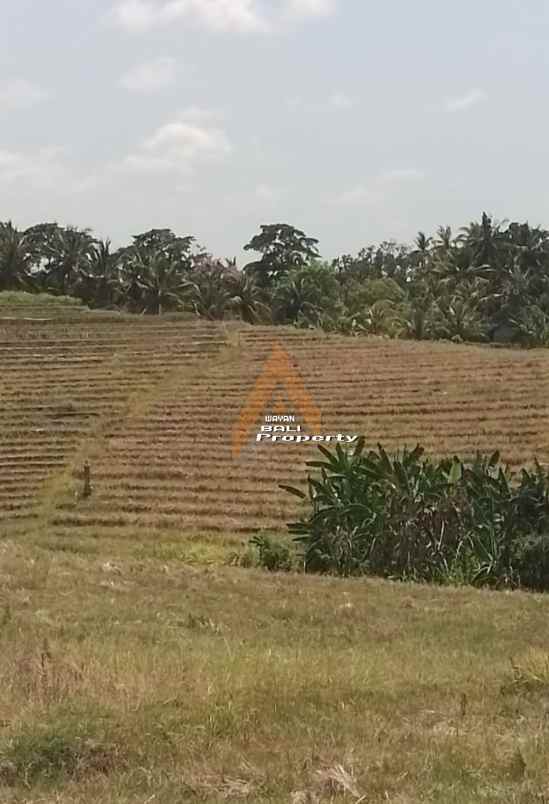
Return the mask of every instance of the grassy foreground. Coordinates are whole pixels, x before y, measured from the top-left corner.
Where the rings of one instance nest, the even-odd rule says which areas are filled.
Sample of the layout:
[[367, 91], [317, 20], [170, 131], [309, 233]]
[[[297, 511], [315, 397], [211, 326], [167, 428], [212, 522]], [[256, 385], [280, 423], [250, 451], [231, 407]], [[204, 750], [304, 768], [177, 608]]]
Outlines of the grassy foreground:
[[175, 542], [160, 549], [153, 544], [85, 539], [63, 541], [28, 535], [12, 541], [6, 533], [0, 542], [0, 801], [63, 804], [208, 801], [294, 802], [549, 802], [549, 596], [395, 584], [374, 580], [353, 581], [292, 575], [274, 575], [222, 565], [214, 545], [192, 543], [185, 553]]

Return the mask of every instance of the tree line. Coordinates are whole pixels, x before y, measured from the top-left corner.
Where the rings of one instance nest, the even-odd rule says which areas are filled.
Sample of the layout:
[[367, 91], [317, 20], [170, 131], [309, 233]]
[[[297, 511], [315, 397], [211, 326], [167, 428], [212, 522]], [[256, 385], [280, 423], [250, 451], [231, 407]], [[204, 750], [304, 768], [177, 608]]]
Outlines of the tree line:
[[114, 250], [110, 241], [97, 239], [90, 230], [43, 222], [21, 231], [10, 222], [0, 222], [0, 290], [21, 290], [73, 296], [92, 309], [119, 309], [134, 313], [153, 314], [187, 310], [213, 321], [236, 316], [249, 323], [291, 324], [351, 334], [371, 334], [422, 339], [447, 339], [457, 341], [509, 341], [529, 346], [549, 345], [549, 231], [526, 223], [497, 221], [486, 213], [454, 234], [450, 227], [439, 227], [432, 236], [420, 231], [411, 246], [389, 241], [364, 247], [355, 255], [345, 254], [331, 261], [322, 260], [317, 239], [288, 224], [266, 224], [244, 247], [245, 252], [255, 252], [258, 258], [239, 268], [234, 260], [218, 259], [199, 246], [193, 236], [181, 236], [168, 229], [154, 229], [132, 237], [132, 243]]

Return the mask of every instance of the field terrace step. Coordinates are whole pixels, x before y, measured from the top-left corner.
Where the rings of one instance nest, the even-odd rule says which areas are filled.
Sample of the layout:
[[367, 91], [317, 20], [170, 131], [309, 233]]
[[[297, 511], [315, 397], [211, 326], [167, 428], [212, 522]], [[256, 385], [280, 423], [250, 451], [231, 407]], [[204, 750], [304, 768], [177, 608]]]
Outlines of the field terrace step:
[[143, 325], [132, 320], [110, 327], [108, 321], [91, 323], [87, 320], [66, 326], [66, 322], [0, 322], [0, 376], [2, 380], [0, 387], [0, 487], [3, 491], [0, 501], [0, 521], [4, 522], [11, 516], [19, 521], [32, 515], [33, 501], [39, 501], [45, 482], [65, 471], [82, 443], [93, 436], [94, 428], [124, 415], [129, 399], [138, 398], [172, 375], [174, 369], [194, 364], [199, 356], [216, 354], [226, 341], [223, 332], [217, 326], [176, 322]]
[[[419, 441], [434, 455], [487, 451], [502, 447], [503, 457], [514, 466], [531, 461], [535, 455], [549, 460], [548, 399], [549, 356], [546, 351], [524, 352], [432, 343], [388, 341], [380, 338], [347, 338], [285, 328], [232, 328], [237, 354], [227, 361], [214, 359], [225, 338], [222, 327], [174, 322], [109, 322], [82, 325], [30, 324], [30, 349], [21, 349], [20, 362], [11, 350], [1, 377], [9, 377], [13, 387], [0, 389], [6, 430], [0, 434], [0, 474], [10, 465], [10, 489], [34, 489], [44, 473], [49, 478], [47, 455], [69, 460], [102, 423], [101, 449], [92, 465], [93, 496], [89, 501], [77, 500], [74, 491], [80, 481], [78, 471], [71, 477], [70, 488], [55, 498], [56, 510], [51, 520], [60, 533], [89, 532], [177, 532], [194, 534], [206, 531], [245, 534], [264, 529], [285, 531], [287, 522], [299, 515], [300, 501], [279, 489], [281, 483], [304, 486], [307, 461], [317, 454], [314, 445], [256, 444], [252, 428], [240, 459], [232, 455], [232, 431], [266, 359], [277, 342], [287, 349], [322, 415], [322, 431], [364, 434], [370, 447], [380, 441], [394, 450]], [[203, 372], [186, 373], [202, 352], [208, 358]], [[14, 497], [13, 515], [26, 515], [26, 498]], [[70, 401], [72, 385], [75, 407], [63, 416], [62, 395]], [[41, 353], [41, 337], [48, 360], [32, 364], [32, 353]], [[128, 409], [127, 399], [143, 394], [143, 405]], [[2, 508], [0, 499], [0, 522], [9, 514]], [[42, 444], [33, 447], [33, 431]], [[48, 369], [58, 350], [54, 371]]]
[[[441, 349], [427, 345], [387, 344], [381, 340], [353, 341], [295, 334], [285, 340], [283, 331], [246, 332], [240, 341], [247, 345], [238, 373], [214, 366], [206, 380], [197, 382], [164, 400], [160, 394], [153, 411], [124, 423], [124, 433], [109, 428], [105, 465], [110, 469], [97, 468], [94, 510], [75, 513], [71, 522], [75, 527], [92, 525], [98, 513], [112, 524], [187, 529], [218, 527], [223, 520], [228, 528], [253, 532], [262, 520], [263, 526], [283, 529], [296, 512], [296, 505], [278, 489], [278, 482], [303, 483], [305, 462], [313, 453], [310, 447], [260, 447], [241, 464], [232, 460], [230, 434], [234, 417], [223, 414], [229, 407], [237, 413], [274, 342], [282, 340], [299, 362], [300, 372], [321, 408], [324, 428], [364, 432], [374, 447], [379, 436], [396, 447], [416, 438], [441, 455], [460, 446], [472, 452], [478, 447], [490, 450], [503, 433], [512, 463], [527, 444], [534, 445], [547, 420], [547, 407], [540, 392], [532, 402], [532, 386], [547, 368], [547, 358], [527, 366], [518, 352], [502, 356], [499, 364], [495, 354], [459, 347], [449, 358], [451, 347]], [[491, 394], [485, 383], [471, 382], [471, 371], [486, 373], [499, 385], [497, 395]], [[525, 417], [525, 406], [501, 416], [500, 412], [509, 402], [520, 400], [534, 415]], [[451, 392], [433, 404], [433, 382]], [[509, 377], [521, 378], [509, 388]], [[462, 421], [456, 416], [461, 410], [467, 412]], [[127, 485], [138, 484], [132, 491]]]

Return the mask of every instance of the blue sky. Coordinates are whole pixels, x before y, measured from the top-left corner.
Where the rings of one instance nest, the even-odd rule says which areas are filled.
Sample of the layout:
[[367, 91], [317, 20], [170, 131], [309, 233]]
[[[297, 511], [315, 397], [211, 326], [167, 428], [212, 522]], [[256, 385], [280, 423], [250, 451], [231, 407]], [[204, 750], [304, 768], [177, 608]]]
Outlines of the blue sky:
[[328, 258], [388, 238], [409, 242], [420, 229], [430, 232], [439, 224], [461, 226], [485, 210], [500, 218], [524, 219], [549, 226], [548, 158], [549, 154], [549, 8], [540, 0], [463, 2], [339, 0], [75, 0], [5, 3], [0, 39], [0, 217], [24, 226], [47, 219], [90, 228], [120, 244], [139, 231], [162, 225], [193, 236], [216, 255], [242, 257], [241, 247], [264, 222], [290, 222], [320, 239], [321, 252]]

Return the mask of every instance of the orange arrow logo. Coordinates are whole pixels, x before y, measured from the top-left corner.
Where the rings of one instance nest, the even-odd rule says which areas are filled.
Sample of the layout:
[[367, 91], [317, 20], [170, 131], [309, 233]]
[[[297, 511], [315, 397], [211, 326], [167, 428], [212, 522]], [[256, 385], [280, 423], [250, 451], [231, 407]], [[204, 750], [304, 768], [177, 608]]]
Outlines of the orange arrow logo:
[[289, 355], [280, 345], [276, 344], [270, 356], [263, 367], [233, 429], [232, 446], [233, 457], [238, 458], [246, 442], [251, 428], [257, 424], [258, 420], [263, 414], [267, 405], [272, 398], [275, 390], [281, 385], [285, 388], [288, 399], [294, 407], [296, 413], [300, 414], [307, 425], [313, 432], [319, 432], [321, 425], [321, 414], [306, 389], [303, 381], [292, 362]]

